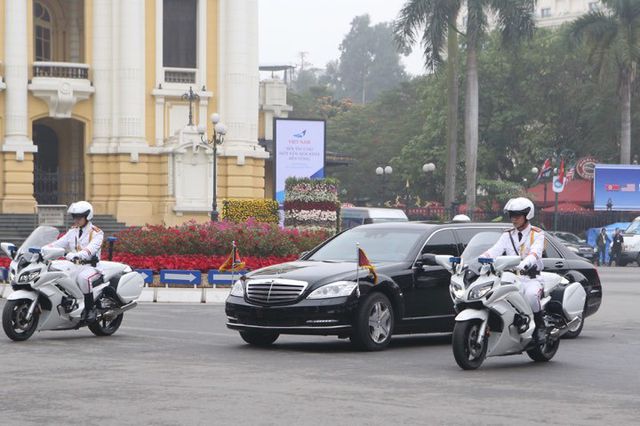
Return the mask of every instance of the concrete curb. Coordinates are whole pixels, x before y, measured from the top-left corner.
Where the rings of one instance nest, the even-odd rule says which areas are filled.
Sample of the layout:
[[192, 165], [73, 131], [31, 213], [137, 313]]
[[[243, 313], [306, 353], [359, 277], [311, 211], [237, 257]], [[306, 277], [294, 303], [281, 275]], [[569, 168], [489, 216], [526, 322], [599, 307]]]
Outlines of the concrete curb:
[[[145, 287], [138, 301], [142, 303], [199, 303], [220, 304], [224, 303], [230, 291], [230, 288], [185, 288]], [[0, 298], [7, 298], [13, 291], [9, 284], [0, 284]]]

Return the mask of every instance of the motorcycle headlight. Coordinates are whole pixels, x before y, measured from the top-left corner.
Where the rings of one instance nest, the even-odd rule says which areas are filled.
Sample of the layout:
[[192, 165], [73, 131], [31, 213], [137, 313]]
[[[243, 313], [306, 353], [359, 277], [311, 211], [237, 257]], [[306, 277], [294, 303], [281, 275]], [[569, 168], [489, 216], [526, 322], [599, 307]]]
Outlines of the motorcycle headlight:
[[242, 280], [237, 280], [232, 287], [230, 293], [231, 296], [235, 296], [242, 297], [244, 296], [244, 285]]
[[30, 282], [34, 280], [40, 275], [40, 271], [34, 271], [30, 272], [26, 272], [19, 276], [18, 282], [21, 283], [25, 283]]
[[492, 288], [494, 283], [490, 283], [490, 284], [479, 286], [475, 288], [470, 291], [469, 299], [478, 299], [484, 297]]
[[320, 287], [312, 292], [307, 296], [307, 299], [323, 299], [330, 298], [343, 297], [351, 295], [356, 287], [357, 287], [357, 283], [352, 281], [339, 281]]
[[465, 289], [461, 286], [459, 284], [453, 283], [450, 287], [450, 291], [454, 299], [461, 299], [464, 297]]

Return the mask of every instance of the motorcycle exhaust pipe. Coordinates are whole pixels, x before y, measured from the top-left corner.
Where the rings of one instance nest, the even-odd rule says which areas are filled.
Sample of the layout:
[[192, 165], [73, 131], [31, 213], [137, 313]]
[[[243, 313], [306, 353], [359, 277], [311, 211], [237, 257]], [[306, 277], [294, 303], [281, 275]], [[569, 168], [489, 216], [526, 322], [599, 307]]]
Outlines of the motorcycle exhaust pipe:
[[554, 338], [558, 338], [569, 332], [570, 328], [575, 325], [579, 324], [581, 317], [577, 317], [572, 320], [565, 326], [561, 328], [555, 328], [550, 332], [550, 336]]
[[103, 319], [105, 316], [107, 319], [111, 319], [116, 317], [125, 312], [136, 307], [137, 305], [137, 301], [133, 301], [129, 303], [118, 308], [110, 310], [106, 312], [102, 315]]

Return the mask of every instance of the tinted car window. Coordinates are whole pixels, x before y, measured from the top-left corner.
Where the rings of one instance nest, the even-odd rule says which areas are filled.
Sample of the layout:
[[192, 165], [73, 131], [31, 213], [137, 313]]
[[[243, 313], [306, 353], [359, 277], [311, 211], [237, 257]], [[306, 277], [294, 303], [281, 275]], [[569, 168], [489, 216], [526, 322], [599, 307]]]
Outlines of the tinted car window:
[[[456, 232], [461, 243], [465, 247], [474, 236], [480, 232], [494, 232], [499, 233], [503, 232], [503, 229], [497, 228], [490, 229], [488, 228], [457, 228]], [[505, 224], [505, 229], [507, 227]]]
[[422, 251], [423, 254], [428, 253], [439, 255], [458, 255], [458, 249], [454, 234], [452, 230], [440, 230], [431, 235], [428, 240]]
[[[545, 248], [543, 252], [543, 258], [561, 258], [562, 256], [554, 246], [547, 238], [545, 241]], [[548, 236], [545, 237], [548, 238]]]
[[410, 254], [424, 234], [413, 229], [388, 229], [362, 226], [351, 229], [337, 236], [315, 252], [306, 260], [325, 261], [355, 261], [357, 257], [357, 243], [365, 251], [369, 259], [373, 262], [392, 262], [408, 260]]

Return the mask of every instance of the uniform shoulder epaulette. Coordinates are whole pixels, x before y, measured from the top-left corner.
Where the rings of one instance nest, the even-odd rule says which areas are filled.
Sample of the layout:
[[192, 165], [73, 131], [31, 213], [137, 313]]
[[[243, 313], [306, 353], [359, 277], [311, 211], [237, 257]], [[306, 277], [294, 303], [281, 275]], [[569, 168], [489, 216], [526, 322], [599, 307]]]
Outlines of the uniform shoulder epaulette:
[[535, 226], [531, 226], [531, 230], [534, 232], [542, 232], [544, 231], [540, 228]]
[[92, 225], [92, 229], [96, 232], [101, 232], [99, 233], [104, 232], [101, 229], [94, 225]]

